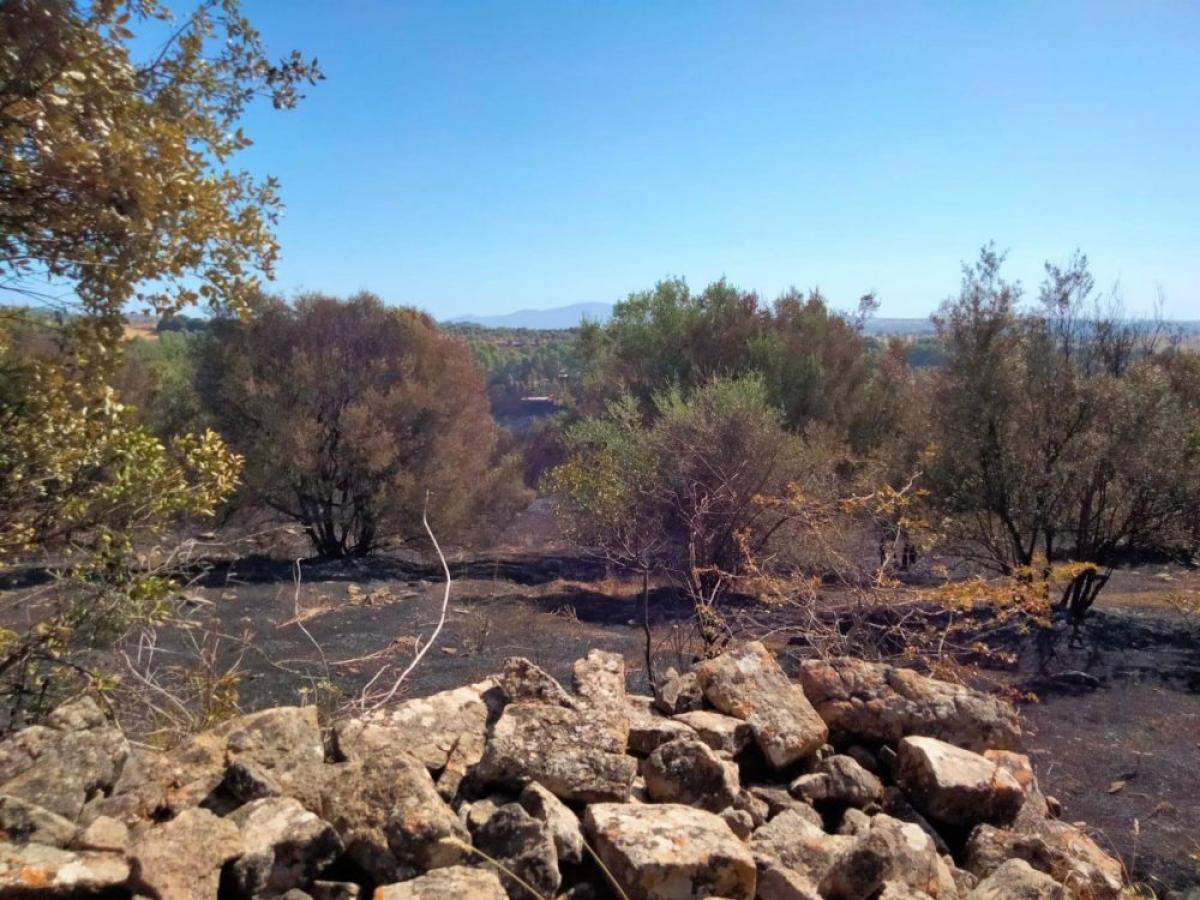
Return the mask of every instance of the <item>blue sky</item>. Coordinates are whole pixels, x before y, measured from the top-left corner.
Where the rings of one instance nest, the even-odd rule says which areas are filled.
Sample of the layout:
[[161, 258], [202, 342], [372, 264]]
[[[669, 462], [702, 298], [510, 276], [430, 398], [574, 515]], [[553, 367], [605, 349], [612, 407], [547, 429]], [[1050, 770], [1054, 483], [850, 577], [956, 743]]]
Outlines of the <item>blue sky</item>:
[[1162, 289], [1168, 316], [1200, 319], [1200, 3], [874, 3], [634, 2], [339, 2], [248, 0], [246, 10], [279, 53], [293, 46], [320, 58], [328, 76], [293, 113], [255, 109], [246, 129], [256, 142], [242, 164], [281, 179], [287, 210], [279, 231], [283, 254], [275, 287], [282, 292], [374, 290], [390, 302], [418, 305], [441, 317], [617, 299], [673, 274], [699, 285], [721, 276], [771, 297], [788, 286], [820, 286], [835, 305], [850, 307], [863, 292], [877, 291], [885, 316], [924, 316], [958, 286], [959, 264], [990, 239], [1010, 252], [1009, 274], [1035, 288], [1043, 262], [1084, 249], [1104, 287], [1119, 280], [1128, 310], [1147, 311]]

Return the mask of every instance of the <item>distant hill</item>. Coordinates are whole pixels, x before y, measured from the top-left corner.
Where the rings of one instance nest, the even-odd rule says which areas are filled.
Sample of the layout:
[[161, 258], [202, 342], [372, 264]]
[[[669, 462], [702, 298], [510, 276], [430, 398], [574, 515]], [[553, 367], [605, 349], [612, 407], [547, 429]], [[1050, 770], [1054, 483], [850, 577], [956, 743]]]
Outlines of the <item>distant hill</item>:
[[549, 309], [525, 309], [506, 314], [489, 316], [463, 316], [448, 320], [452, 323], [468, 323], [495, 328], [560, 329], [577, 327], [585, 318], [594, 321], [606, 322], [611, 317], [612, 305], [603, 303], [580, 303]]

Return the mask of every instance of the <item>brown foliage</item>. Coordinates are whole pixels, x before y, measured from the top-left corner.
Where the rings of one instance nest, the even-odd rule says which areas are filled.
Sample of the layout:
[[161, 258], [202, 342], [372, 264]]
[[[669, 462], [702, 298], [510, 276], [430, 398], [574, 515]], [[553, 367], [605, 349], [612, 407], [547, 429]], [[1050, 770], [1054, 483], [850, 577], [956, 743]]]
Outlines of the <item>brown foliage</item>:
[[440, 334], [430, 317], [410, 308], [389, 308], [369, 293], [342, 301], [322, 295], [305, 296], [292, 309], [279, 303], [249, 324], [228, 324], [217, 329], [202, 374], [223, 430], [247, 457], [247, 482], [262, 501], [302, 522], [319, 553], [333, 557], [370, 553], [386, 535], [407, 538], [417, 535], [426, 491], [432, 491], [430, 506], [440, 533], [461, 535], [479, 525], [486, 506], [498, 511], [521, 496], [517, 459], [496, 459], [500, 434], [490, 417], [483, 382], [464, 343]]

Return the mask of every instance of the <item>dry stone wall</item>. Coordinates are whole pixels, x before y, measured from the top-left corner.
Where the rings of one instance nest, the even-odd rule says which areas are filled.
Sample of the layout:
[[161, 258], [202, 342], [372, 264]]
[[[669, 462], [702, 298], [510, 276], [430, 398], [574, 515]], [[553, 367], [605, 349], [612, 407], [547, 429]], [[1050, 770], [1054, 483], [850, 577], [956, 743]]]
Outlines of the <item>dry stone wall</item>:
[[807, 662], [793, 683], [763, 645], [748, 642], [667, 681], [657, 698], [626, 695], [624, 663], [618, 655], [595, 651], [576, 664], [570, 691], [527, 659], [513, 659], [494, 678], [333, 725], [325, 735], [312, 708], [275, 708], [234, 719], [163, 754], [132, 746], [88, 698], [61, 707], [44, 725], [26, 728], [0, 745], [0, 897], [346, 900], [418, 898], [728, 898], [732, 900], [998, 900], [1004, 898], [1115, 900], [1122, 892], [1122, 867], [1079, 828], [1057, 820], [1021, 747], [1016, 711], [998, 699], [885, 665], [848, 660]]

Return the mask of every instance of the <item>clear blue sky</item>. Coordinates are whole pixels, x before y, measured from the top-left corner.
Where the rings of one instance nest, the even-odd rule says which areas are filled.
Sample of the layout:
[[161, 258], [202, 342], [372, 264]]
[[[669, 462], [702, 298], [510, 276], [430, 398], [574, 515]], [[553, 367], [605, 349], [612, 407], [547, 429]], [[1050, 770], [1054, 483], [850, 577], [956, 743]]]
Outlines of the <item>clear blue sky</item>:
[[419, 305], [440, 317], [618, 299], [667, 275], [684, 275], [695, 286], [721, 276], [771, 297], [789, 285], [820, 286], [836, 305], [851, 306], [862, 292], [878, 291], [885, 316], [924, 316], [957, 287], [960, 263], [991, 238], [1010, 251], [1010, 273], [1034, 289], [1044, 260], [1084, 249], [1102, 286], [1120, 280], [1129, 310], [1146, 311], [1161, 287], [1172, 318], [1200, 318], [1200, 2], [869, 3], [635, 2], [430, 2], [247, 0], [246, 9], [278, 52], [294, 46], [319, 57], [328, 76], [293, 113], [254, 110], [247, 129], [258, 143], [243, 159], [252, 170], [279, 175], [288, 209], [279, 231], [283, 253], [276, 288], [288, 294], [304, 289], [343, 293], [369, 287], [390, 302]]

